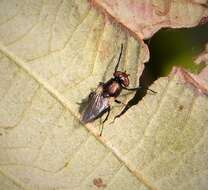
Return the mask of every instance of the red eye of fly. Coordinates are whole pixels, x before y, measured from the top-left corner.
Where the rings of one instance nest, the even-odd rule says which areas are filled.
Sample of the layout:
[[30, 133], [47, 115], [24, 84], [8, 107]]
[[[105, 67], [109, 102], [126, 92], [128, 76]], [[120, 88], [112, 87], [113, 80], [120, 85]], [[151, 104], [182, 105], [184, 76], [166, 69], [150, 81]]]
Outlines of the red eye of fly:
[[129, 85], [129, 78], [128, 77], [129, 75], [124, 72], [118, 71], [117, 70], [114, 74], [114, 77], [119, 79], [120, 80], [122, 85], [126, 87]]

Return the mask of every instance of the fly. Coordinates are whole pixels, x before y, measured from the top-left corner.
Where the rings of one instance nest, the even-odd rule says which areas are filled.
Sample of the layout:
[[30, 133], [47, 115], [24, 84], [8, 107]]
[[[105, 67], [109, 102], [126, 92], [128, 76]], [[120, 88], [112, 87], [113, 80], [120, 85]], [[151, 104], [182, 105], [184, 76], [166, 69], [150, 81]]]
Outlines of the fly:
[[[96, 90], [90, 93], [88, 98], [88, 102], [82, 114], [81, 118], [81, 122], [85, 124], [93, 121], [101, 117], [104, 113], [108, 112], [107, 113], [106, 117], [103, 122], [104, 124], [107, 120], [109, 116], [111, 108], [111, 104], [113, 101], [120, 104], [121, 103], [123, 103], [116, 99], [120, 94], [122, 90], [135, 91], [143, 87], [140, 86], [136, 88], [128, 88], [129, 84], [129, 76], [126, 72], [118, 71], [118, 67], [120, 62], [123, 50], [123, 44], [121, 44], [121, 48], [117, 64], [116, 63], [115, 69], [113, 75], [113, 77], [107, 81], [108, 82], [102, 83], [100, 82]], [[103, 127], [103, 125], [100, 133], [100, 137], [102, 135]], [[148, 89], [149, 90], [155, 93], [155, 91]]]

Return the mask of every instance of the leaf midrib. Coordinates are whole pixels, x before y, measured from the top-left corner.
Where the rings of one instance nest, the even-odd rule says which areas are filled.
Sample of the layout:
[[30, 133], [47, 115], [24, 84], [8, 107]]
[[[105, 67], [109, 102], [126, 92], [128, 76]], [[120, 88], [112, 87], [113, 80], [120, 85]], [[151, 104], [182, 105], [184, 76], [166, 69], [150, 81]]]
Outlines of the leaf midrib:
[[73, 112], [71, 108], [72, 106], [69, 101], [50, 85], [42, 78], [28, 67], [24, 60], [23, 60], [15, 55], [0, 43], [0, 51], [10, 59], [14, 63], [21, 69], [22, 69], [30, 76], [41, 86], [46, 90], [47, 90], [50, 95], [54, 98], [67, 110], [71, 113], [73, 117], [79, 121], [81, 125], [87, 129], [94, 137], [108, 149], [112, 152], [115, 157], [126, 166], [126, 167], [137, 179], [151, 190], [157, 190], [157, 188], [148, 181], [150, 180], [147, 179], [141, 174], [134, 170], [132, 166], [127, 164], [127, 163], [123, 157], [122, 159], [122, 156], [120, 152], [115, 149], [114, 148], [111, 144], [107, 142], [104, 138], [99, 136], [99, 132], [98, 134], [94, 129], [93, 131], [93, 125], [91, 124], [83, 125], [80, 121], [80, 115]]

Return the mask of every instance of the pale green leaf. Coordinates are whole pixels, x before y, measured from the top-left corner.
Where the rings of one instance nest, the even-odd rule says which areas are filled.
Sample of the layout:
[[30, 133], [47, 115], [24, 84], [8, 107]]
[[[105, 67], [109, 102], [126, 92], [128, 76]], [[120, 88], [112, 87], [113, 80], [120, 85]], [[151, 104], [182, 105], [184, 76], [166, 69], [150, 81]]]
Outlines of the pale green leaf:
[[[99, 138], [99, 120], [85, 126], [80, 123], [79, 104], [100, 81], [105, 81], [111, 77], [119, 54], [121, 43], [125, 44], [124, 52], [120, 69], [126, 70], [130, 75], [131, 87], [138, 85], [138, 80], [143, 68], [143, 64], [149, 57], [147, 48], [142, 41], [137, 41], [117, 24], [93, 9], [87, 1], [37, 1], [0, 1], [0, 126], [0, 189], [50, 190], [81, 189], [130, 189], [134, 190], [161, 189], [207, 189], [208, 163], [207, 117], [208, 101], [205, 93], [207, 89], [186, 72], [180, 69], [176, 69], [169, 78], [161, 78], [150, 87], [159, 93], [155, 95], [147, 94], [143, 100], [129, 110], [112, 124], [109, 124], [115, 116], [123, 107], [114, 105], [109, 121], [104, 127], [103, 136]], [[132, 98], [134, 94], [123, 94], [121, 98], [125, 103]]]

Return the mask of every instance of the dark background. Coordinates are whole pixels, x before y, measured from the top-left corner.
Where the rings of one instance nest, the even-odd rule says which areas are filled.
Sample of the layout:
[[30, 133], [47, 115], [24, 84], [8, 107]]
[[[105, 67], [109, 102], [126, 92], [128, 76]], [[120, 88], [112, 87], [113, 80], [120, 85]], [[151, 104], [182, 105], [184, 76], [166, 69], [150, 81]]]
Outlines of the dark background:
[[133, 99], [130, 100], [119, 116], [124, 114], [128, 109], [137, 104], [138, 104], [141, 99], [148, 93], [152, 93], [153, 95], [158, 92], [153, 93], [150, 91], [148, 89], [152, 83], [156, 80], [161, 77], [167, 76], [171, 71], [173, 66], [178, 66], [186, 69], [191, 72], [197, 74], [206, 66], [202, 64], [201, 65], [197, 65], [193, 62], [198, 55], [205, 50], [205, 46], [208, 41], [208, 24], [204, 24], [193, 28], [175, 29], [162, 29], [155, 34], [152, 38], [145, 41], [145, 43], [149, 46], [150, 54], [150, 61], [146, 64], [143, 72], [139, 79], [139, 83], [142, 88], [138, 89]]
[[197, 65], [193, 62], [197, 55], [205, 49], [205, 46], [208, 41], [208, 24], [204, 24], [193, 28], [175, 29], [162, 29], [158, 32], [150, 39], [145, 41], [148, 45], [150, 50], [150, 61], [146, 65], [149, 75], [150, 80], [155, 80], [162, 76], [167, 76], [170, 72], [173, 66], [180, 66], [194, 73], [198, 73], [203, 67], [203, 65]]

